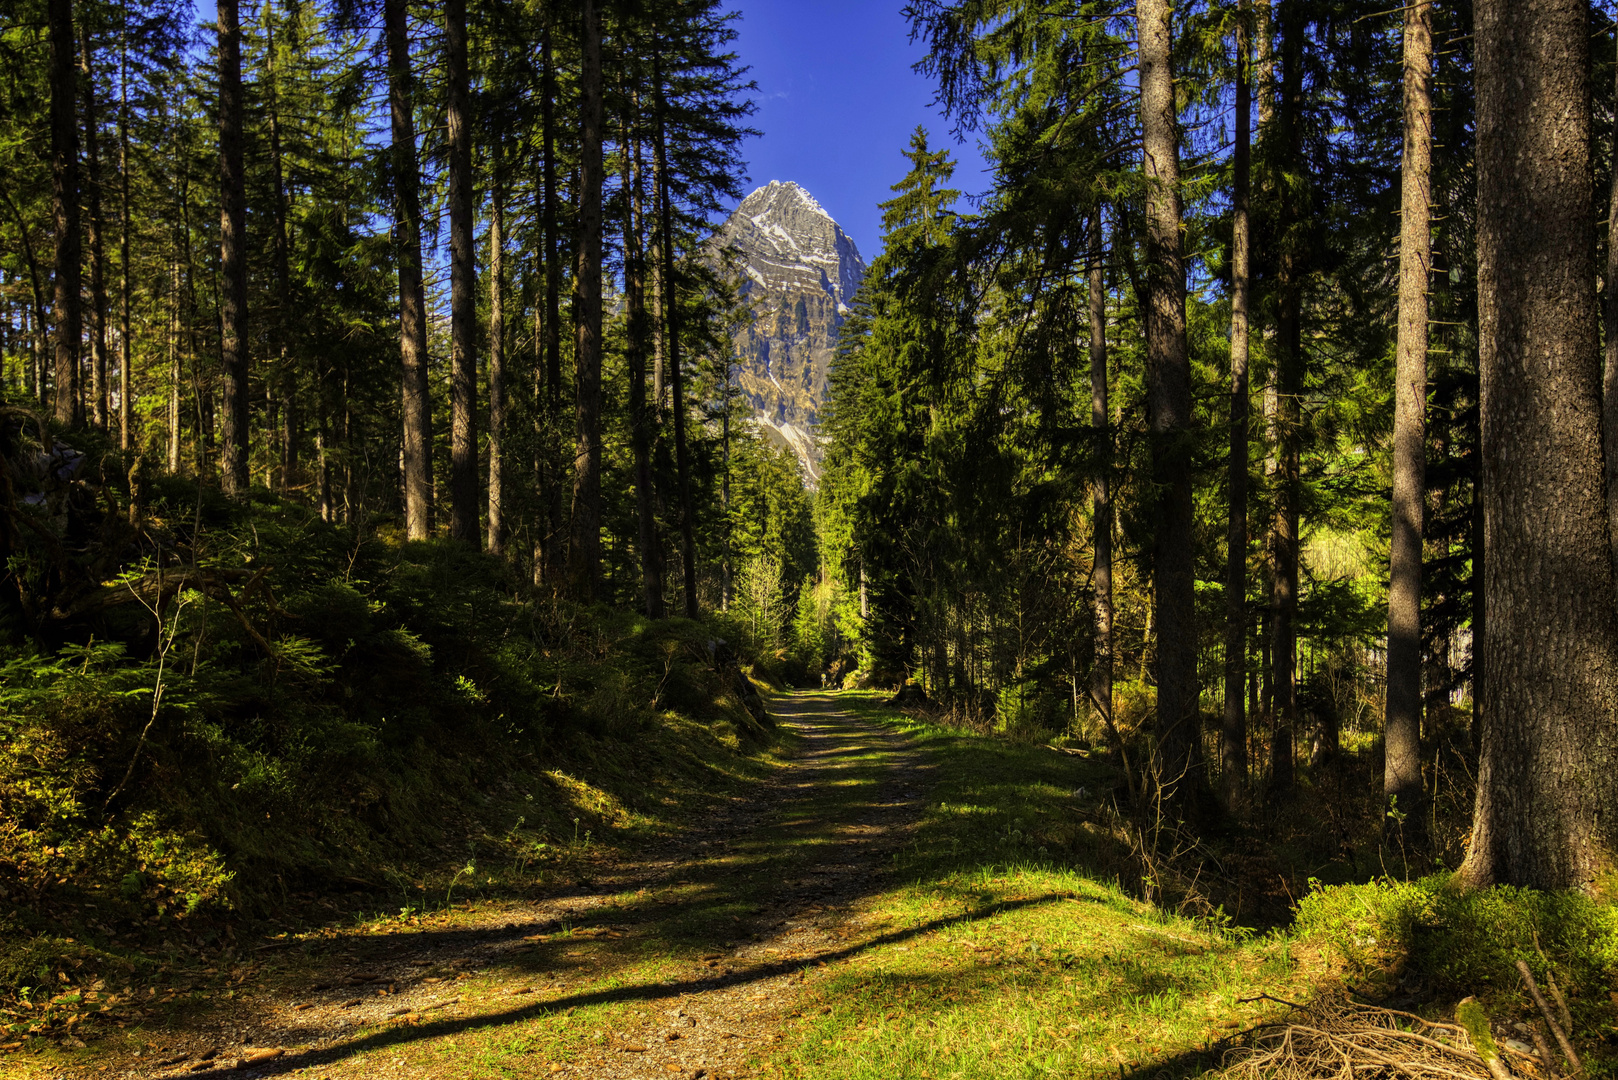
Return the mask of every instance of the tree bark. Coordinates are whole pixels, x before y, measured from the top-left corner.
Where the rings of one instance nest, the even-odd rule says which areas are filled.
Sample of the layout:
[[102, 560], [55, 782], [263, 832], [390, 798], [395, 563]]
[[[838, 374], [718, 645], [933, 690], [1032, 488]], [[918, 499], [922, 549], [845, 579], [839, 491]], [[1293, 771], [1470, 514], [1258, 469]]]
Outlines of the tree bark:
[[107, 330], [108, 308], [106, 284], [102, 176], [93, 45], [87, 24], [80, 24], [81, 68], [84, 75], [84, 124], [86, 153], [84, 194], [88, 212], [88, 227], [91, 309], [91, 325], [89, 329], [91, 391], [90, 396], [91, 421], [97, 429], [106, 431], [109, 423], [109, 396], [107, 350]]
[[271, 201], [276, 308], [273, 318], [273, 344], [277, 353], [276, 373], [266, 383], [278, 399], [282, 418], [280, 476], [283, 493], [292, 483], [297, 461], [298, 426], [297, 389], [291, 346], [291, 289], [289, 259], [288, 210], [281, 137], [279, 83], [276, 67], [277, 57], [271, 8], [267, 5], [264, 12], [268, 77], [265, 92], [266, 99], [272, 186]]
[[694, 512], [690, 491], [690, 472], [687, 444], [687, 422], [680, 351], [677, 284], [675, 273], [672, 196], [666, 140], [666, 91], [663, 83], [660, 47], [653, 50], [653, 79], [657, 94], [655, 150], [660, 219], [660, 249], [662, 273], [661, 314], [671, 396], [681, 532], [685, 615], [693, 619], [698, 616], [694, 530]]
[[395, 240], [400, 296], [400, 321], [402, 424], [402, 473], [407, 535], [410, 540], [427, 540], [432, 529], [431, 419], [424, 288], [422, 276], [420, 195], [413, 115], [413, 83], [407, 24], [406, 0], [384, 0], [383, 8], [387, 51], [392, 144], [392, 166], [396, 213]]
[[181, 399], [183, 378], [181, 365], [180, 330], [181, 296], [179, 263], [176, 259], [171, 262], [171, 276], [168, 345], [169, 391], [168, 416], [167, 465], [170, 475], [179, 475], [181, 455]]
[[1094, 643], [1090, 685], [1091, 702], [1105, 725], [1113, 724], [1113, 633], [1114, 605], [1112, 579], [1112, 546], [1113, 514], [1110, 493], [1112, 446], [1108, 401], [1108, 359], [1106, 335], [1106, 292], [1103, 259], [1102, 208], [1099, 202], [1092, 212], [1088, 225], [1088, 308], [1091, 397], [1091, 422], [1100, 451], [1100, 464], [1092, 487], [1095, 609], [1094, 616]]
[[79, 395], [78, 374], [82, 328], [81, 298], [81, 263], [76, 86], [74, 71], [75, 39], [73, 23], [73, 0], [49, 0], [47, 7], [48, 29], [51, 47], [50, 66], [50, 106], [53, 224], [55, 235], [53, 414], [58, 423], [74, 428], [82, 423], [82, 402]]
[[508, 409], [505, 386], [504, 243], [504, 196], [501, 158], [498, 146], [491, 157], [491, 212], [489, 236], [489, 278], [490, 300], [488, 371], [489, 405], [487, 537], [485, 550], [494, 555], [504, 554], [506, 525], [504, 517], [504, 441]]
[[1182, 249], [1177, 117], [1171, 55], [1171, 12], [1168, 0], [1137, 0], [1143, 153], [1146, 188], [1146, 232], [1148, 412], [1153, 478], [1158, 490], [1154, 512], [1154, 602], [1156, 615], [1158, 760], [1157, 781], [1167, 797], [1188, 817], [1193, 803], [1185, 795], [1197, 785], [1192, 770], [1201, 730], [1197, 678], [1197, 632], [1194, 602], [1191, 373], [1186, 333], [1185, 278]]
[[575, 459], [568, 577], [574, 597], [586, 603], [597, 598], [600, 584], [601, 350], [602, 312], [601, 282], [603, 233], [602, 209], [602, 82], [600, 13], [594, 0], [581, 0], [580, 132], [580, 181], [578, 194], [577, 263], [574, 286], [576, 385]]
[[1420, 606], [1425, 495], [1425, 403], [1427, 390], [1428, 290], [1431, 263], [1432, 13], [1431, 2], [1415, 2], [1406, 7], [1404, 25], [1404, 143], [1401, 177], [1400, 279], [1393, 444], [1392, 534], [1390, 543], [1384, 785], [1385, 799], [1400, 811], [1400, 819], [1419, 830], [1423, 797], [1420, 744], [1423, 703]]
[[[1279, 793], [1291, 788], [1294, 777], [1294, 747], [1298, 718], [1296, 617], [1298, 600], [1303, 368], [1301, 317], [1303, 258], [1297, 234], [1303, 218], [1290, 182], [1281, 198], [1281, 250], [1277, 262], [1277, 347], [1275, 383], [1276, 490], [1271, 542], [1273, 569], [1271, 601], [1271, 681], [1275, 715], [1272, 740], [1271, 787]], [[1282, 9], [1282, 78], [1278, 136], [1291, 169], [1301, 168], [1302, 16], [1298, 0], [1291, 0]]]
[[1509, 884], [1544, 889], [1588, 889], [1613, 866], [1618, 769], [1611, 732], [1618, 705], [1618, 627], [1603, 470], [1594, 234], [1589, 225], [1591, 119], [1588, 74], [1589, 6], [1581, 0], [1549, 0], [1530, 6], [1506, 0], [1479, 0], [1476, 6], [1479, 320], [1487, 624], [1482, 741], [1472, 839], [1460, 876], [1469, 885]]
[[119, 161], [121, 198], [120, 267], [120, 329], [119, 446], [125, 453], [133, 449], [134, 441], [132, 408], [134, 391], [132, 370], [131, 313], [131, 218], [129, 156], [128, 52], [127, 33], [128, 10], [126, 3], [122, 9], [123, 26], [120, 37], [120, 64]]
[[555, 115], [556, 84], [551, 27], [547, 24], [542, 45], [543, 76], [542, 91], [543, 160], [542, 165], [544, 257], [544, 376], [552, 412], [559, 415], [561, 406], [560, 303], [562, 263], [557, 188], [555, 140]]
[[1225, 590], [1224, 681], [1220, 771], [1222, 792], [1226, 805], [1235, 809], [1245, 794], [1247, 778], [1247, 719], [1245, 708], [1247, 617], [1247, 512], [1249, 477], [1249, 366], [1251, 77], [1246, 19], [1251, 13], [1245, 0], [1239, 10], [1236, 37], [1235, 124], [1231, 266], [1231, 391], [1229, 429], [1227, 558]]
[[[1612, 177], [1608, 214], [1608, 249], [1604, 280], [1605, 292], [1604, 325], [1605, 337], [1603, 395], [1603, 423], [1606, 499], [1615, 570], [1618, 574], [1618, 149], [1614, 150], [1612, 166]], [[1618, 65], [1615, 65], [1615, 89], [1618, 89]], [[1474, 673], [1474, 684], [1479, 680]]]
[[[624, 226], [624, 249], [627, 322], [625, 347], [629, 381], [629, 404], [638, 531], [637, 544], [642, 573], [644, 611], [648, 618], [660, 619], [665, 616], [660, 546], [655, 521], [655, 497], [650, 457], [650, 420], [646, 399], [647, 313], [645, 307], [645, 268], [642, 160], [639, 135], [634, 129], [632, 118], [625, 116], [623, 162], [626, 199]], [[629, 110], [638, 110], [639, 96], [628, 94]]]
[[534, 480], [540, 504], [533, 548], [533, 577], [536, 584], [547, 581], [560, 586], [565, 578], [566, 491], [561, 481], [561, 456], [556, 452], [562, 420], [563, 400], [562, 394], [560, 297], [563, 266], [559, 220], [555, 125], [556, 77], [553, 46], [554, 14], [547, 13], [541, 43], [541, 174], [539, 181], [542, 246], [543, 300], [536, 356], [534, 425]]
[[218, 0], [219, 107], [221, 263], [220, 327], [223, 379], [222, 475], [225, 492], [239, 495], [248, 489], [249, 444], [247, 298], [248, 276], [243, 138], [243, 105], [241, 35], [237, 0]]
[[476, 545], [479, 533], [477, 407], [477, 309], [473, 211], [472, 134], [468, 111], [469, 71], [465, 0], [445, 0], [447, 120], [451, 282], [451, 439], [449, 532], [454, 540]]

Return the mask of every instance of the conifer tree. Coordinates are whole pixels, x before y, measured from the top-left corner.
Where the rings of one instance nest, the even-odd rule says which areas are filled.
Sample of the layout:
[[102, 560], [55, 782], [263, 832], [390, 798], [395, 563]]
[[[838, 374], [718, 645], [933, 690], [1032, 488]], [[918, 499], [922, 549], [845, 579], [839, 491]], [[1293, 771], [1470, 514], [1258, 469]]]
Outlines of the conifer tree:
[[451, 439], [449, 532], [452, 538], [470, 544], [476, 543], [479, 530], [478, 498], [477, 397], [477, 315], [473, 209], [472, 144], [467, 26], [465, 0], [447, 0], [445, 7], [445, 67], [451, 275]]
[[1141, 116], [1147, 223], [1145, 260], [1148, 405], [1154, 483], [1158, 486], [1153, 574], [1157, 665], [1158, 780], [1166, 792], [1176, 793], [1197, 782], [1192, 773], [1199, 718], [1196, 654], [1191, 446], [1191, 376], [1186, 327], [1177, 118], [1173, 70], [1170, 8], [1166, 0], [1139, 0], [1136, 10], [1140, 44]]
[[47, 0], [50, 47], [50, 111], [51, 175], [55, 248], [54, 271], [54, 354], [53, 377], [54, 417], [60, 425], [77, 426], [82, 422], [82, 401], [79, 391], [79, 361], [82, 326], [80, 289], [81, 267], [76, 82], [74, 76], [75, 38], [73, 0]]
[[223, 376], [222, 474], [226, 492], [242, 494], [249, 484], [248, 279], [241, 44], [242, 38], [237, 0], [218, 0], [220, 239], [220, 353]]
[[575, 358], [575, 452], [569, 558], [569, 580], [573, 595], [584, 601], [596, 599], [600, 585], [601, 469], [602, 244], [603, 240], [602, 199], [603, 110], [600, 12], [594, 0], [582, 0], [580, 8], [580, 149], [577, 200], [577, 265], [574, 280]]
[[1404, 12], [1404, 123], [1400, 247], [1399, 322], [1395, 379], [1394, 462], [1389, 594], [1384, 796], [1397, 807], [1401, 819], [1419, 828], [1424, 787], [1421, 770], [1422, 642], [1420, 619], [1423, 520], [1425, 511], [1425, 409], [1427, 393], [1428, 298], [1431, 257], [1432, 4], [1418, 1], [1409, 5]]
[[395, 253], [399, 292], [402, 417], [403, 421], [402, 480], [407, 532], [411, 539], [427, 539], [432, 529], [432, 502], [430, 408], [426, 330], [426, 303], [422, 276], [419, 177], [415, 137], [413, 80], [407, 22], [406, 0], [383, 0], [392, 142], [391, 159], [395, 209]]

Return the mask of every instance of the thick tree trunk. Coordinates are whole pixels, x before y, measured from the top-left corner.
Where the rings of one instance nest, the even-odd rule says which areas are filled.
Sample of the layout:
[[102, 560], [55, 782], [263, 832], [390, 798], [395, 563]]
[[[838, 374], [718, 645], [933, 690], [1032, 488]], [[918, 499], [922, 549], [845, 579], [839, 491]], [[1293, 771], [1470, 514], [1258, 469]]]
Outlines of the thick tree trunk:
[[388, 66], [393, 178], [396, 209], [395, 245], [400, 294], [401, 395], [402, 403], [402, 476], [407, 536], [413, 540], [426, 540], [432, 531], [431, 416], [428, 374], [425, 299], [422, 275], [420, 195], [413, 112], [413, 87], [405, 0], [384, 0], [383, 7]]
[[125, 23], [120, 39], [120, 62], [119, 161], [121, 200], [120, 265], [119, 448], [128, 453], [134, 446], [133, 419], [133, 392], [131, 324], [131, 213], [130, 192], [127, 21], [127, 5], [122, 12]]
[[297, 462], [297, 448], [300, 424], [297, 403], [297, 382], [290, 341], [292, 324], [288, 224], [288, 202], [285, 183], [276, 62], [277, 58], [271, 10], [267, 5], [264, 12], [268, 77], [265, 93], [266, 99], [272, 186], [271, 201], [276, 307], [272, 322], [277, 361], [274, 376], [265, 380], [279, 406], [282, 420], [281, 432], [280, 490], [284, 492], [292, 484]]
[[[624, 244], [627, 327], [625, 346], [629, 381], [629, 405], [638, 532], [637, 544], [642, 573], [644, 614], [657, 620], [665, 616], [660, 548], [655, 519], [655, 498], [650, 457], [650, 420], [646, 397], [646, 370], [648, 319], [645, 304], [645, 225], [640, 138], [626, 116], [624, 136], [624, 188], [629, 194], [625, 207]], [[638, 95], [630, 95], [631, 109], [639, 107]]]
[[671, 395], [681, 532], [685, 614], [689, 619], [698, 617], [694, 531], [694, 511], [690, 491], [690, 471], [687, 446], [687, 422], [680, 351], [677, 284], [675, 272], [672, 197], [666, 141], [665, 117], [667, 106], [661, 70], [660, 52], [654, 51], [654, 83], [657, 94], [655, 148], [659, 211], [660, 215], [659, 242], [662, 272], [661, 314]]
[[222, 478], [227, 493], [244, 493], [249, 485], [249, 420], [246, 204], [243, 141], [243, 100], [240, 27], [237, 0], [218, 0], [219, 103], [221, 263], [220, 329], [223, 376]]
[[543, 73], [541, 93], [542, 148], [541, 205], [544, 289], [542, 316], [542, 364], [536, 371], [536, 379], [543, 380], [542, 393], [535, 396], [535, 480], [541, 503], [533, 555], [535, 583], [546, 580], [560, 586], [565, 576], [566, 490], [561, 481], [561, 456], [553, 451], [560, 434], [563, 405], [562, 385], [560, 297], [564, 262], [559, 217], [555, 129], [556, 75], [552, 42], [553, 28], [548, 15], [541, 47]]
[[1112, 548], [1113, 514], [1110, 493], [1112, 446], [1108, 401], [1108, 359], [1106, 333], [1106, 296], [1101, 206], [1098, 202], [1088, 222], [1088, 308], [1091, 397], [1091, 421], [1101, 453], [1100, 464], [1092, 486], [1095, 602], [1093, 655], [1090, 683], [1090, 699], [1104, 725], [1113, 725], [1113, 633], [1114, 605], [1112, 579]]
[[505, 387], [504, 242], [504, 196], [498, 148], [492, 156], [491, 173], [491, 214], [489, 236], [489, 277], [490, 299], [488, 375], [489, 409], [487, 534], [485, 548], [491, 555], [504, 554], [506, 525], [504, 517], [504, 446], [508, 407]]
[[1421, 768], [1422, 670], [1420, 609], [1425, 488], [1425, 406], [1427, 387], [1428, 289], [1431, 260], [1430, 224], [1432, 119], [1431, 86], [1433, 55], [1431, 2], [1415, 2], [1406, 8], [1404, 26], [1404, 141], [1401, 188], [1400, 278], [1393, 445], [1392, 530], [1390, 547], [1385, 738], [1384, 796], [1400, 813], [1411, 829], [1419, 829], [1424, 791]]
[[[1277, 345], [1275, 384], [1276, 490], [1271, 542], [1274, 575], [1271, 596], [1271, 654], [1274, 721], [1272, 742], [1271, 787], [1279, 793], [1291, 788], [1294, 777], [1295, 746], [1298, 718], [1296, 617], [1298, 604], [1302, 418], [1301, 401], [1304, 362], [1301, 331], [1302, 255], [1297, 241], [1283, 243], [1277, 270]], [[1278, 135], [1287, 161], [1295, 168], [1301, 164], [1302, 18], [1299, 0], [1292, 0], [1283, 7], [1281, 104]], [[1281, 202], [1281, 229], [1285, 231], [1301, 228], [1300, 208], [1289, 184]]]
[[595, 0], [581, 0], [580, 129], [580, 169], [574, 309], [576, 328], [575, 455], [568, 581], [575, 597], [584, 601], [596, 600], [600, 583], [601, 481], [601, 354], [602, 308], [601, 285], [602, 259], [602, 83], [600, 14]]
[[106, 431], [109, 423], [109, 397], [107, 347], [107, 329], [108, 309], [105, 266], [105, 224], [103, 214], [103, 181], [99, 148], [99, 121], [93, 45], [87, 26], [81, 24], [81, 67], [85, 81], [84, 118], [86, 159], [85, 198], [88, 220], [91, 314], [89, 341], [91, 355], [90, 374], [90, 397], [91, 419], [96, 428]]
[[1171, 13], [1168, 0], [1137, 0], [1144, 170], [1146, 183], [1146, 232], [1148, 413], [1154, 481], [1158, 489], [1154, 515], [1154, 602], [1156, 619], [1158, 760], [1157, 783], [1189, 815], [1193, 803], [1186, 795], [1198, 784], [1192, 773], [1200, 731], [1197, 655], [1198, 638], [1194, 602], [1191, 373], [1186, 333], [1184, 264], [1182, 250], [1177, 117], [1171, 55]]
[[1460, 878], [1471, 885], [1508, 884], [1546, 889], [1589, 888], [1613, 867], [1618, 768], [1611, 731], [1618, 704], [1618, 620], [1602, 464], [1600, 351], [1595, 290], [1594, 235], [1590, 227], [1589, 6], [1581, 0], [1546, 0], [1530, 6], [1506, 0], [1479, 0], [1476, 6], [1479, 327], [1488, 626], [1482, 648], [1489, 675], [1484, 685], [1482, 741], [1472, 839]]
[[78, 374], [82, 328], [81, 297], [81, 264], [76, 87], [74, 66], [75, 38], [73, 23], [73, 0], [48, 0], [47, 13], [50, 47], [50, 107], [53, 220], [55, 239], [54, 324], [54, 417], [62, 425], [77, 426], [82, 423], [82, 402], [79, 395]]
[[[1604, 277], [1605, 297], [1604, 320], [1605, 342], [1603, 396], [1603, 423], [1606, 499], [1615, 570], [1618, 574], [1618, 141], [1615, 142], [1608, 213], [1608, 244], [1606, 270]], [[1477, 697], [1476, 686], [1478, 679], [1474, 662], [1474, 701]], [[1615, 90], [1618, 90], [1618, 65], [1615, 65]], [[1474, 647], [1474, 657], [1480, 651]], [[1479, 634], [1474, 627], [1475, 640]]]
[[1238, 16], [1236, 43], [1235, 131], [1232, 215], [1230, 352], [1231, 356], [1231, 391], [1229, 429], [1227, 558], [1225, 590], [1224, 681], [1220, 771], [1222, 793], [1226, 805], [1235, 808], [1245, 795], [1247, 778], [1247, 720], [1244, 697], [1247, 630], [1247, 511], [1249, 476], [1249, 359], [1251, 99], [1247, 25], [1243, 21], [1250, 13], [1245, 1]]
[[445, 0], [446, 68], [451, 284], [451, 457], [449, 482], [451, 538], [476, 545], [479, 532], [479, 503], [477, 417], [477, 309], [473, 211], [472, 134], [468, 111], [469, 71], [465, 0]]

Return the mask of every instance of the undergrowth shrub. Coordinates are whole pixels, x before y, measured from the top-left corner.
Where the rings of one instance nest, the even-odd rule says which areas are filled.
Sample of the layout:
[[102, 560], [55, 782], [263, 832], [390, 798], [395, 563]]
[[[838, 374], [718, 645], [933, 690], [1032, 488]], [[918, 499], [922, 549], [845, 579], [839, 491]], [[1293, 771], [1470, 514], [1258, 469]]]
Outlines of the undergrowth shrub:
[[[0, 632], [0, 912], [24, 913], [30, 941], [44, 911], [93, 898], [106, 919], [206, 920], [230, 910], [267, 915], [292, 891], [335, 880], [368, 884], [423, 879], [436, 864], [463, 866], [469, 850], [549, 850], [582, 825], [597, 836], [638, 817], [633, 798], [645, 797], [657, 769], [700, 775], [712, 758], [752, 751], [763, 731], [742, 700], [734, 654], [709, 648], [717, 628], [679, 618], [655, 622], [603, 608], [580, 608], [537, 593], [506, 564], [465, 545], [343, 529], [264, 493], [236, 503], [182, 479], [161, 476], [149, 485], [138, 531], [126, 529], [123, 550], [96, 552], [70, 589], [36, 609], [69, 613], [22, 633]], [[579, 766], [582, 787], [557, 788], [543, 780], [565, 761]], [[622, 762], [654, 746], [679, 749], [632, 775]], [[29, 583], [58, 579], [23, 566]], [[619, 784], [628, 797], [606, 795], [601, 785]]]
[[1299, 902], [1295, 930], [1301, 939], [1319, 946], [1339, 960], [1352, 978], [1374, 978], [1409, 969], [1439, 993], [1458, 995], [1514, 990], [1519, 977], [1514, 964], [1521, 959], [1539, 974], [1551, 969], [1564, 985], [1591, 986], [1610, 982], [1618, 972], [1618, 909], [1575, 893], [1549, 893], [1507, 886], [1467, 891], [1454, 886], [1448, 873], [1406, 882], [1388, 880], [1315, 888]]

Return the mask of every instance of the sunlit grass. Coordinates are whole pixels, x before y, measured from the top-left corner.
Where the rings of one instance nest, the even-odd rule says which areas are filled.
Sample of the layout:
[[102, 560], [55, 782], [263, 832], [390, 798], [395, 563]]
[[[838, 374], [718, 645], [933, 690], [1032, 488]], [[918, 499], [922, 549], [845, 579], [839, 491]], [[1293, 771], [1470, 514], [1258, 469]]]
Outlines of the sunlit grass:
[[864, 904], [862, 922], [878, 942], [829, 969], [812, 987], [810, 1002], [768, 1068], [787, 1078], [923, 1078], [1112, 1076], [1141, 1070], [1193, 1076], [1216, 1065], [1220, 1041], [1263, 1014], [1262, 1005], [1237, 1001], [1266, 990], [1280, 997], [1309, 976], [1295, 965], [1285, 937], [1259, 939], [1164, 913], [1125, 894], [1114, 875], [1124, 860], [1097, 810], [1113, 779], [1101, 762], [905, 720], [867, 695], [847, 702], [864, 716], [902, 728], [924, 753], [930, 791], [915, 840], [895, 861], [906, 882]]

